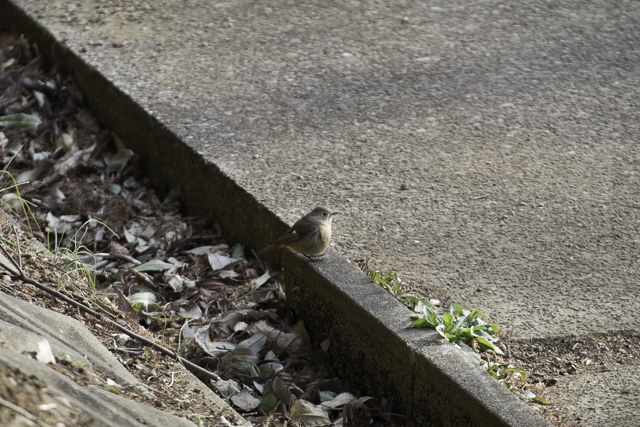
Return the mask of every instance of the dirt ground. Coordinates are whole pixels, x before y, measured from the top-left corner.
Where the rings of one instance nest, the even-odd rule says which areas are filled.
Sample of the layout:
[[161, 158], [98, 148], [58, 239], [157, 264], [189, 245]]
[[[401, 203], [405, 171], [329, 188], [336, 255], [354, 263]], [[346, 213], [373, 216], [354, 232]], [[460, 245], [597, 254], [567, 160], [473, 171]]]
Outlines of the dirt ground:
[[[196, 416], [207, 417], [209, 406], [204, 397], [200, 397], [192, 392], [192, 388], [182, 375], [174, 375], [173, 360], [151, 348], [131, 339], [109, 324], [84, 313], [30, 284], [13, 283], [4, 275], [2, 291], [31, 303], [72, 317], [84, 324], [107, 348], [111, 348], [118, 359], [151, 392], [143, 394], [136, 390], [120, 389], [119, 394], [130, 399], [155, 407], [164, 411], [196, 422]], [[42, 401], [42, 387], [27, 385], [37, 380], [18, 373], [9, 373], [17, 381], [16, 388], [24, 390], [23, 395], [10, 389], [2, 390], [0, 398], [19, 397], [18, 405], [32, 413], [38, 413], [37, 409], [31, 412], [32, 405], [39, 405]], [[85, 368], [68, 363], [63, 359], [58, 359], [56, 365], [50, 365], [80, 385], [97, 384], [94, 376], [88, 374]], [[24, 269], [38, 280], [55, 288], [59, 278], [55, 271], [43, 267], [42, 263], [32, 261], [29, 256], [24, 259]], [[174, 344], [173, 339], [176, 334], [175, 330], [166, 334], [152, 335], [146, 334], [155, 341], [170, 348]], [[114, 345], [118, 341], [121, 347], [128, 348], [130, 352], [118, 352]], [[2, 226], [3, 231], [10, 229], [4, 220]], [[48, 424], [55, 425], [54, 420], [44, 419]], [[79, 418], [74, 425], [83, 425], [79, 414]], [[27, 243], [28, 239], [23, 236], [23, 242]], [[139, 332], [144, 333], [142, 327]]]
[[[503, 341], [508, 349], [508, 363], [525, 369], [534, 384], [538, 384], [541, 395], [548, 399], [548, 404], [537, 407], [544, 416], [556, 426], [568, 427], [597, 425], [587, 419], [588, 411], [593, 407], [567, 409], [576, 398], [567, 385], [596, 381], [604, 373], [618, 371], [623, 375], [636, 375], [632, 372], [637, 372], [640, 356], [640, 334], [620, 334], [610, 333], [584, 337], [568, 337], [539, 340], [515, 340], [505, 337]], [[637, 385], [625, 386], [623, 381], [617, 381], [620, 389], [615, 391], [632, 398], [640, 392]], [[601, 384], [599, 393], [611, 393], [613, 392]]]

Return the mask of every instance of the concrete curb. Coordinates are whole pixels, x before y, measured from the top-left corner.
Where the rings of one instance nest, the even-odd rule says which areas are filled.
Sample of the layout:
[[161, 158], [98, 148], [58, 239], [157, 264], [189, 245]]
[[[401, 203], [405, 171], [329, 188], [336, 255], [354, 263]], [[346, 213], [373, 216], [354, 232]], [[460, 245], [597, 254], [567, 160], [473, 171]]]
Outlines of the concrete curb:
[[[296, 313], [305, 323], [316, 343], [331, 338], [329, 352], [340, 375], [366, 394], [383, 396], [391, 401], [397, 410], [412, 416], [415, 425], [452, 426], [544, 426], [550, 424], [452, 346], [440, 344], [436, 333], [406, 329], [410, 312], [383, 290], [370, 283], [364, 275], [344, 259], [330, 254], [324, 260], [310, 264], [303, 258], [287, 251], [283, 259], [287, 294]], [[133, 151], [141, 157], [144, 170], [150, 177], [158, 177], [169, 186], [181, 185], [182, 199], [190, 213], [214, 219], [221, 224], [230, 238], [260, 248], [287, 229], [287, 225], [212, 163], [205, 160], [162, 123], [150, 115], [104, 76], [57, 40], [50, 32], [10, 0], [0, 0], [0, 24], [7, 30], [24, 34], [37, 43], [41, 51], [51, 63], [58, 64], [74, 77], [84, 92], [86, 104], [94, 111], [102, 124], [119, 134]]]
[[380, 395], [390, 400], [394, 407], [412, 417], [417, 426], [542, 426], [551, 425], [491, 377], [456, 348], [443, 342], [435, 331], [408, 329], [410, 311], [380, 287], [373, 284], [355, 267], [345, 259], [331, 254], [321, 261], [309, 263], [302, 257], [287, 251], [283, 261], [287, 296], [293, 308], [317, 343], [330, 338], [329, 352], [334, 367], [342, 378], [361, 389], [363, 395]]

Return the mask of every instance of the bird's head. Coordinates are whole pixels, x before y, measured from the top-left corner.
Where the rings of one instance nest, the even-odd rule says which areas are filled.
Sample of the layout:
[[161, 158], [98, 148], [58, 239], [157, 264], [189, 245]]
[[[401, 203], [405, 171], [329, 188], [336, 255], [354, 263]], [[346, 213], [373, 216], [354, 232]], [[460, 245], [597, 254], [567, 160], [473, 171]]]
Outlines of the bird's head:
[[338, 213], [340, 212], [334, 212], [331, 210], [325, 207], [317, 207], [309, 214], [312, 216], [316, 218], [320, 221], [323, 222], [328, 222], [330, 225], [333, 215], [339, 214]]

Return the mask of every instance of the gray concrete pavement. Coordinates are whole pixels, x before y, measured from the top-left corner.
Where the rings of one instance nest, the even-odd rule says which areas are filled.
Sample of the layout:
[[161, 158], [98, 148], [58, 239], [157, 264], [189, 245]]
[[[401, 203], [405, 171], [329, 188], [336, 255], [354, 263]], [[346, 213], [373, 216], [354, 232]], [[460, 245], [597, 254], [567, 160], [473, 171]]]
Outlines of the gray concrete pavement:
[[509, 5], [496, 1], [454, 3], [328, 2], [243, 1], [213, 4], [205, 1], [101, 2], [19, 0], [40, 22], [182, 138], [289, 223], [317, 204], [327, 204], [344, 213], [335, 222], [334, 249], [350, 259], [373, 256], [373, 264], [392, 269], [433, 297], [482, 308], [499, 325], [515, 328], [515, 336], [532, 338], [567, 334], [583, 335], [602, 330], [638, 330], [634, 315], [639, 309], [640, 193], [639, 92], [640, 3], [632, 1], [548, 2]]
[[516, 327], [516, 335], [530, 337], [635, 328], [634, 320], [625, 314], [638, 310], [638, 282], [640, 203], [638, 103], [640, 78], [637, 74], [640, 6], [637, 2], [591, 2], [579, 5], [557, 2], [528, 6], [496, 2], [391, 4], [375, 2], [330, 5], [320, 1], [302, 4], [241, 2], [212, 4], [203, 1], [138, 3], [57, 1], [46, 5], [34, 0], [22, 0], [22, 4], [92, 64], [289, 223], [317, 204], [327, 204], [345, 213], [335, 223], [334, 248], [349, 258], [372, 256], [375, 264], [394, 270], [432, 295], [482, 307], [497, 323]]

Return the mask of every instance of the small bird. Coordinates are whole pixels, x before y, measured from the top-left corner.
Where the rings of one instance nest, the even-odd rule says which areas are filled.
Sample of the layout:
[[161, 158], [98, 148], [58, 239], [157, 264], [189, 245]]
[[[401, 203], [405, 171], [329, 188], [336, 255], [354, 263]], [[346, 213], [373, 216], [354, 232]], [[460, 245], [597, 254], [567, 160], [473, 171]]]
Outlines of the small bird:
[[332, 217], [340, 212], [333, 212], [329, 209], [324, 207], [317, 207], [309, 213], [301, 218], [286, 232], [274, 243], [263, 249], [260, 254], [276, 248], [284, 247], [288, 247], [308, 257], [322, 254], [329, 245], [331, 237], [331, 231]]

